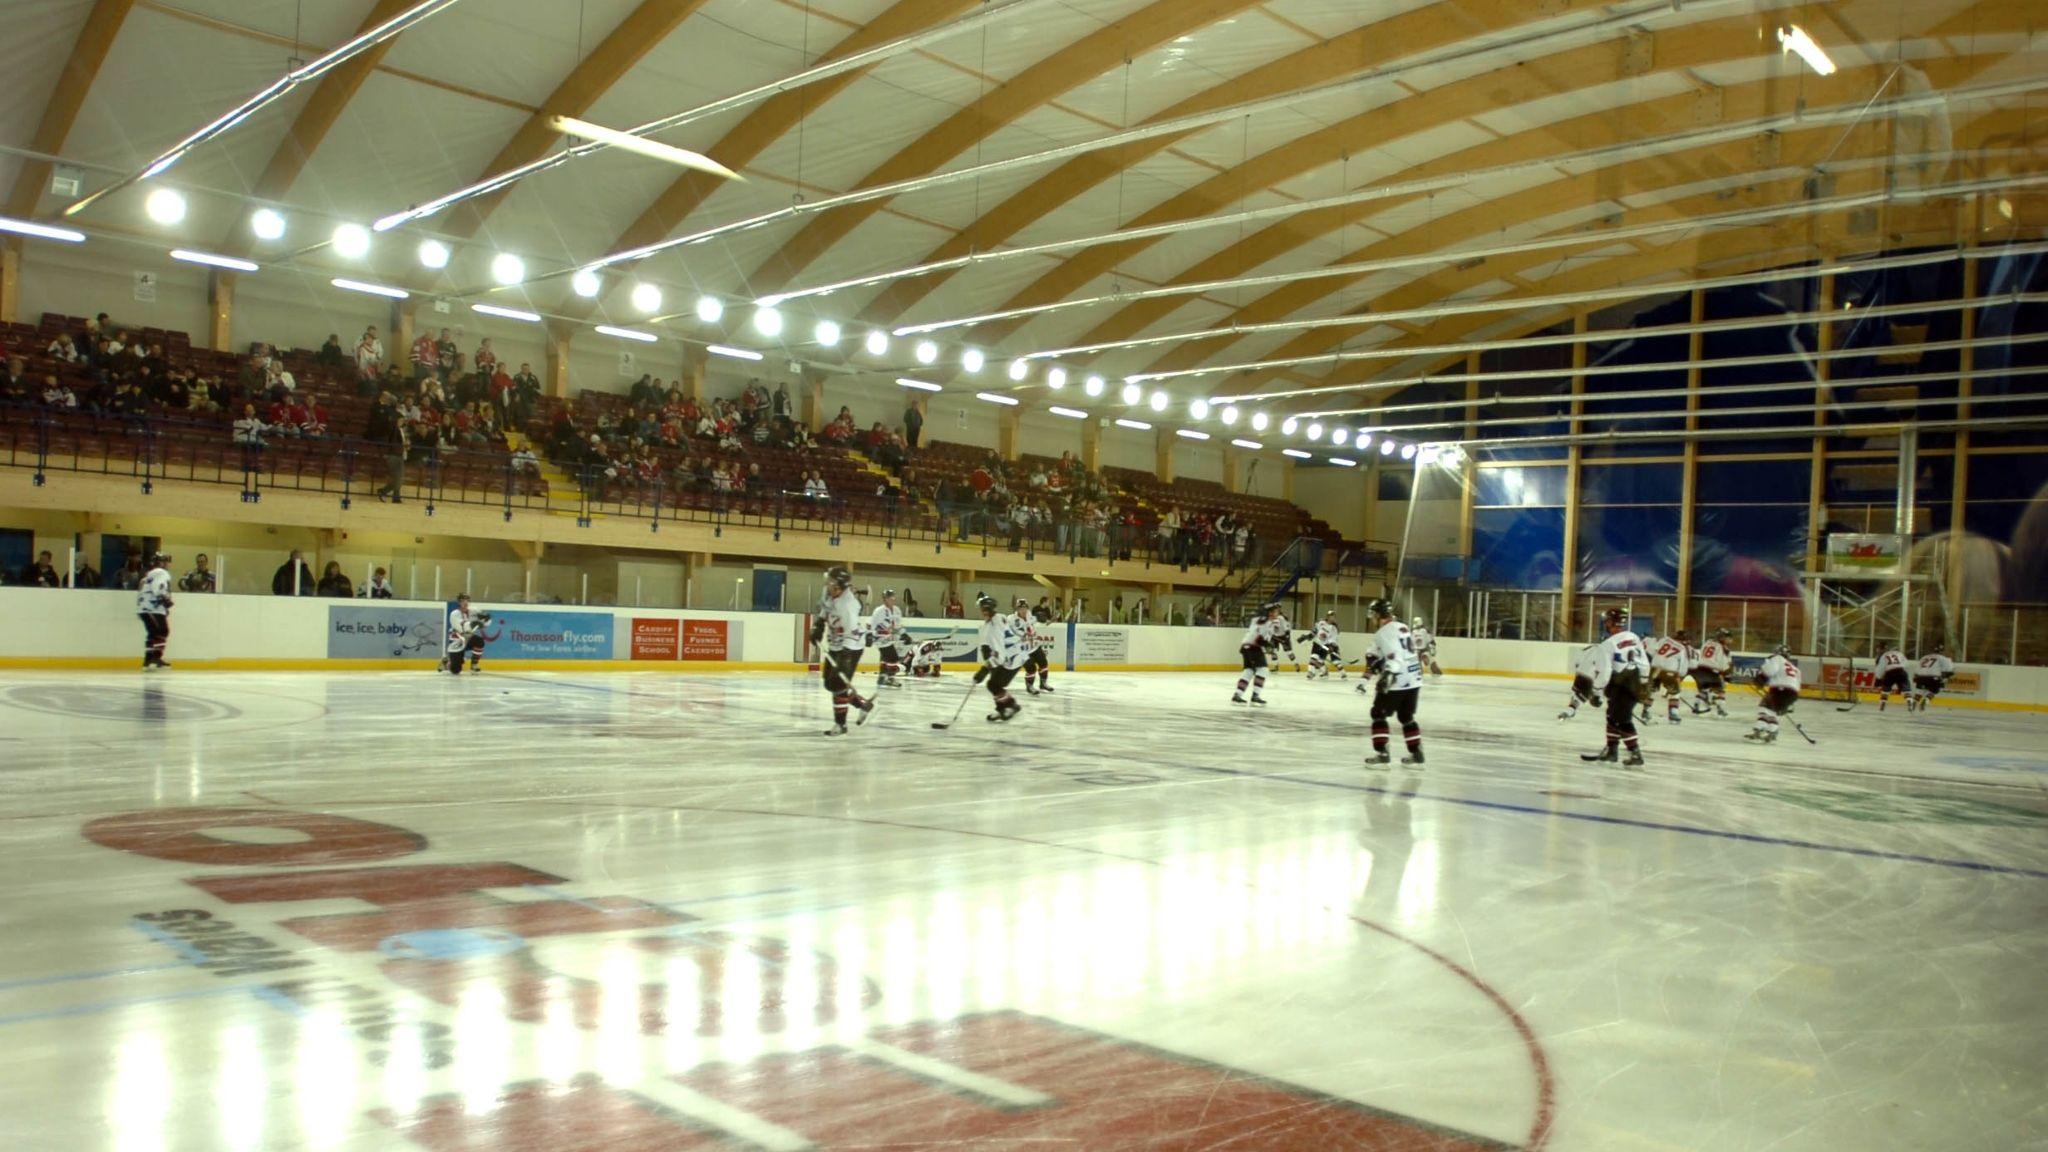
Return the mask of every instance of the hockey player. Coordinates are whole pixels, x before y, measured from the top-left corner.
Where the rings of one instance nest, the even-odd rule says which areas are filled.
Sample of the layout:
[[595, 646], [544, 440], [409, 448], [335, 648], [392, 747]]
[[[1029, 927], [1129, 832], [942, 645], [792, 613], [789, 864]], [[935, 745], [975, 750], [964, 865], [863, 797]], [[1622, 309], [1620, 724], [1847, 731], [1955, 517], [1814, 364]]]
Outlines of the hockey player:
[[881, 603], [872, 611], [869, 621], [873, 642], [879, 649], [881, 664], [878, 682], [880, 686], [901, 687], [898, 676], [901, 666], [898, 639], [902, 626], [902, 618], [896, 602], [896, 593], [892, 588], [882, 591]]
[[1054, 692], [1049, 683], [1049, 648], [1052, 643], [1052, 635], [1049, 629], [1039, 627], [1028, 600], [1019, 596], [1014, 602], [1015, 612], [1013, 618], [1016, 628], [1026, 647], [1027, 655], [1023, 670], [1027, 693], [1034, 695]]
[[1006, 689], [1029, 656], [1027, 641], [1015, 617], [1000, 615], [996, 599], [984, 594], [977, 600], [983, 619], [978, 642], [982, 665], [974, 677], [975, 683], [985, 683], [996, 704], [996, 711], [985, 717], [992, 722], [1007, 722], [1021, 711], [1021, 706]]
[[1580, 651], [1575, 663], [1571, 697], [1565, 710], [1558, 715], [1560, 722], [1573, 719], [1582, 703], [1590, 703], [1597, 708], [1604, 705], [1600, 692], [1607, 682], [1610, 672], [1608, 659], [1601, 645], [1593, 644]]
[[1786, 647], [1780, 644], [1755, 673], [1755, 683], [1762, 695], [1755, 723], [1745, 739], [1766, 744], [1775, 742], [1779, 731], [1779, 718], [1789, 713], [1798, 699], [1801, 685], [1801, 671], [1796, 661], [1791, 658]]
[[144, 575], [138, 587], [137, 614], [145, 629], [144, 670], [167, 669], [172, 665], [163, 658], [169, 636], [169, 615], [173, 602], [169, 569], [172, 558], [168, 553], [156, 552], [151, 557], [151, 567]]
[[1879, 693], [1879, 712], [1884, 711], [1892, 693], [1897, 691], [1911, 712], [1913, 705], [1913, 693], [1909, 678], [1907, 658], [1895, 644], [1886, 644], [1876, 659], [1874, 670], [1875, 685]]
[[492, 619], [491, 613], [483, 611], [474, 611], [473, 616], [474, 628], [469, 637], [466, 648], [469, 670], [472, 674], [479, 674], [481, 670], [481, 659], [487, 643], [498, 639], [502, 632], [502, 628], [485, 632]]
[[471, 607], [471, 600], [468, 592], [458, 594], [455, 606], [449, 613], [441, 668], [453, 675], [460, 675], [471, 640], [481, 625]]
[[1930, 653], [1920, 659], [1913, 673], [1914, 693], [1908, 702], [1910, 710], [1926, 711], [1929, 701], [1943, 689], [1954, 674], [1955, 664], [1946, 654], [1945, 645], [1937, 642]]
[[[1291, 649], [1289, 626], [1281, 612], [1281, 605], [1276, 601], [1263, 605], [1259, 615], [1247, 628], [1240, 643], [1243, 670], [1232, 698], [1232, 703], [1264, 706], [1266, 702], [1260, 693], [1266, 682], [1269, 664], [1268, 653], [1277, 646], [1285, 644]], [[1248, 685], [1252, 692], [1248, 701], [1244, 694]]]
[[832, 566], [825, 574], [826, 594], [811, 631], [811, 641], [819, 650], [824, 685], [833, 697], [833, 726], [823, 732], [829, 737], [848, 734], [846, 723], [849, 707], [859, 710], [856, 726], [866, 724], [876, 704], [872, 698], [862, 698], [854, 688], [853, 679], [866, 646], [860, 603], [851, 586], [851, 574], [842, 566]]
[[1409, 627], [1417, 658], [1432, 677], [1441, 678], [1443, 674], [1442, 670], [1436, 659], [1436, 643], [1433, 633], [1424, 623], [1423, 618], [1418, 615], [1413, 618]]
[[[1659, 688], [1665, 693], [1667, 705], [1667, 721], [1672, 724], [1681, 723], [1678, 711], [1683, 682], [1693, 665], [1693, 652], [1686, 629], [1679, 629], [1669, 636], [1657, 639], [1650, 647], [1650, 666], [1652, 678], [1652, 696]], [[1647, 721], [1650, 702], [1645, 700], [1645, 719]]]
[[1336, 622], [1337, 613], [1332, 609], [1315, 625], [1310, 637], [1310, 652], [1307, 674], [1308, 679], [1327, 678], [1331, 662], [1342, 667], [1342, 658], [1340, 650], [1340, 630]]
[[1607, 635], [1600, 646], [1608, 672], [1606, 745], [1601, 753], [1581, 755], [1583, 760], [1615, 762], [1619, 745], [1626, 744], [1627, 754], [1621, 761], [1626, 767], [1641, 767], [1644, 763], [1634, 722], [1634, 710], [1638, 702], [1649, 697], [1647, 655], [1642, 641], [1628, 626], [1628, 613], [1616, 607], [1604, 613], [1603, 620]]
[[1424, 670], [1416, 651], [1411, 628], [1396, 620], [1392, 603], [1378, 598], [1370, 608], [1377, 629], [1364, 657], [1368, 667], [1379, 678], [1371, 709], [1373, 755], [1368, 767], [1390, 763], [1389, 747], [1390, 735], [1389, 716], [1399, 717], [1407, 750], [1401, 762], [1405, 765], [1420, 767], [1425, 761], [1416, 710]]
[[1701, 700], [1712, 707], [1718, 716], [1728, 716], [1724, 708], [1726, 679], [1733, 670], [1732, 651], [1729, 644], [1731, 633], [1724, 628], [1717, 631], [1698, 650], [1691, 672]]
[[909, 670], [912, 677], [919, 679], [928, 677], [936, 678], [940, 675], [944, 657], [943, 649], [954, 639], [949, 636], [944, 638], [925, 640], [918, 643], [912, 654]]

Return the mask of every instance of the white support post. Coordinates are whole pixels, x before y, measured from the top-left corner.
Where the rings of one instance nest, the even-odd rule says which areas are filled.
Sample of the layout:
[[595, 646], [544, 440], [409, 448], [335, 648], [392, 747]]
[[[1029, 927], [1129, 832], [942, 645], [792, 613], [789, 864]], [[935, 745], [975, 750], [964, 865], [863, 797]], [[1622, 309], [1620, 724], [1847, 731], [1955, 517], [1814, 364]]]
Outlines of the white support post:
[[473, 569], [469, 566], [465, 566], [464, 592], [468, 594], [474, 594], [473, 581]]
[[642, 578], [636, 574], [635, 581], [635, 587], [634, 606], [637, 608], [642, 606]]
[[417, 562], [412, 560], [409, 564], [408, 600], [417, 600]]
[[441, 572], [440, 567], [437, 563], [434, 568], [433, 579], [433, 599], [437, 601], [442, 601], [441, 586]]
[[78, 569], [77, 560], [77, 550], [75, 544], [67, 549], [68, 554], [67, 563], [67, 577], [65, 583], [65, 588], [75, 588]]
[[2019, 611], [2017, 607], [2013, 607], [2011, 614], [2012, 618], [2010, 636], [2009, 665], [2018, 666]]
[[1743, 599], [1741, 605], [1739, 627], [1738, 648], [1745, 650], [1749, 647], [1747, 641], [1747, 629], [1748, 599]]
[[533, 581], [533, 571], [532, 567], [527, 567], [523, 573], [524, 585], [524, 602], [529, 604], [533, 603], [534, 596]]
[[580, 604], [588, 606], [588, 572], [583, 572], [581, 576]]

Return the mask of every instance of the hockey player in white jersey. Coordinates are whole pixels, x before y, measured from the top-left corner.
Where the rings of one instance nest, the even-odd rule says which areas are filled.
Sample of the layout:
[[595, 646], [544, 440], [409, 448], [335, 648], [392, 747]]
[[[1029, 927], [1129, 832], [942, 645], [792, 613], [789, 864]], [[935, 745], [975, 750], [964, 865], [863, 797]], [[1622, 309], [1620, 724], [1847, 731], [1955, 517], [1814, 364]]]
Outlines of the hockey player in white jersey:
[[986, 717], [990, 722], [1007, 722], [1022, 710], [1007, 688], [1029, 657], [1028, 644], [1015, 617], [1000, 614], [996, 599], [984, 594], [978, 601], [983, 621], [979, 636], [979, 651], [983, 664], [974, 677], [975, 683], [985, 683], [997, 709]]
[[1886, 644], [1876, 659], [1874, 669], [1874, 682], [1879, 694], [1879, 712], [1884, 711], [1891, 695], [1896, 691], [1906, 703], [1908, 710], [1912, 710], [1912, 688], [1910, 683], [1907, 658], [1895, 644]]
[[137, 615], [145, 629], [145, 647], [142, 667], [146, 670], [167, 669], [172, 666], [164, 657], [169, 635], [169, 614], [173, 605], [169, 568], [172, 558], [168, 553], [158, 552], [151, 555], [151, 566], [139, 583], [137, 597]]
[[913, 651], [909, 667], [910, 674], [915, 679], [938, 678], [946, 655], [945, 649], [955, 641], [955, 637], [950, 635], [946, 637], [920, 641]]
[[1801, 685], [1801, 671], [1796, 661], [1791, 658], [1785, 646], [1781, 644], [1765, 660], [1754, 676], [1754, 681], [1762, 695], [1755, 723], [1744, 739], [1766, 744], [1774, 742], [1779, 734], [1780, 719], [1791, 711], [1799, 697]]
[[472, 608], [469, 593], [459, 593], [453, 608], [449, 611], [446, 631], [442, 667], [452, 675], [460, 676], [471, 639], [482, 625]]
[[1715, 632], [1699, 649], [1694, 659], [1691, 675], [1702, 701], [1712, 707], [1717, 715], [1725, 717], [1726, 681], [1733, 668], [1732, 650], [1729, 643], [1732, 634], [1724, 628]]
[[1914, 693], [1909, 700], [1909, 710], [1926, 711], [1929, 701], [1945, 687], [1954, 674], [1955, 665], [1946, 653], [1945, 644], [1937, 643], [1930, 652], [1919, 660], [1913, 672]]
[[1340, 649], [1341, 633], [1336, 621], [1337, 613], [1333, 610], [1325, 613], [1323, 619], [1317, 622], [1310, 636], [1310, 652], [1306, 677], [1310, 679], [1327, 678], [1332, 664], [1342, 667], [1342, 658]]
[[[1289, 626], [1277, 601], [1262, 605], [1259, 615], [1247, 628], [1241, 639], [1240, 648], [1243, 669], [1232, 698], [1232, 703], [1258, 705], [1267, 704], [1261, 693], [1266, 682], [1270, 651], [1284, 644], [1291, 650]], [[1247, 686], [1252, 690], [1248, 701], [1245, 695]]]
[[1018, 596], [1014, 603], [1014, 619], [1027, 648], [1027, 656], [1023, 671], [1027, 693], [1034, 695], [1054, 692], [1049, 682], [1049, 649], [1054, 640], [1049, 627], [1036, 619], [1026, 598]]
[[1442, 670], [1436, 659], [1437, 647], [1432, 630], [1426, 626], [1422, 617], [1418, 615], [1412, 618], [1409, 629], [1417, 658], [1432, 677], [1441, 678], [1443, 674]]
[[819, 648], [824, 686], [832, 694], [834, 724], [823, 733], [828, 736], [847, 735], [846, 719], [850, 708], [859, 710], [856, 726], [867, 723], [876, 701], [861, 696], [854, 688], [854, 677], [867, 644], [859, 600], [852, 590], [850, 573], [843, 566], [832, 566], [826, 573], [826, 593], [811, 631], [811, 642]]
[[[1660, 690], [1665, 694], [1667, 706], [1667, 722], [1673, 724], [1681, 723], [1678, 711], [1683, 682], [1693, 666], [1693, 653], [1688, 632], [1682, 628], [1669, 635], [1659, 638], [1649, 645], [1652, 694]], [[1649, 720], [1650, 702], [1646, 699], [1644, 720]]]
[[[1608, 609], [1602, 619], [1607, 635], [1600, 646], [1608, 671], [1606, 745], [1599, 754], [1582, 754], [1583, 760], [1613, 762], [1619, 759], [1626, 767], [1641, 767], [1644, 763], [1635, 726], [1634, 711], [1638, 703], [1649, 698], [1647, 655], [1642, 641], [1628, 626], [1628, 615], [1624, 609]], [[1618, 749], [1625, 744], [1627, 752], [1625, 759], [1618, 756]]]
[[1379, 677], [1370, 712], [1373, 753], [1367, 767], [1389, 764], [1390, 717], [1399, 718], [1407, 751], [1401, 763], [1418, 767], [1425, 763], [1421, 731], [1416, 715], [1423, 672], [1420, 657], [1416, 654], [1411, 628], [1396, 620], [1392, 603], [1379, 598], [1370, 605], [1376, 631], [1364, 656], [1367, 667]]
[[1602, 646], [1595, 644], [1582, 649], [1575, 661], [1571, 696], [1565, 709], [1557, 717], [1561, 721], [1574, 719], [1581, 703], [1591, 703], [1596, 709], [1605, 705], [1600, 692], [1607, 684], [1610, 675], [1609, 660]]
[[901, 685], [898, 675], [901, 669], [901, 659], [898, 643], [902, 627], [902, 617], [897, 605], [896, 592], [892, 589], [884, 589], [880, 603], [875, 607], [869, 618], [869, 628], [873, 643], [879, 650], [881, 663], [878, 685], [897, 687]]

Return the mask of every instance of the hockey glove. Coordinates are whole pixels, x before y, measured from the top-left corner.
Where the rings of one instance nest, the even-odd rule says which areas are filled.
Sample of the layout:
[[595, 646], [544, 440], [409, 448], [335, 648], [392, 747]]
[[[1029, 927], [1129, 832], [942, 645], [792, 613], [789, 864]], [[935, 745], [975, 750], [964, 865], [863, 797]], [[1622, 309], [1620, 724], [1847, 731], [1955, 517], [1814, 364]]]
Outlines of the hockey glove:
[[985, 664], [979, 667], [973, 678], [973, 682], [977, 684], [983, 683], [990, 675], [991, 669], [989, 665]]

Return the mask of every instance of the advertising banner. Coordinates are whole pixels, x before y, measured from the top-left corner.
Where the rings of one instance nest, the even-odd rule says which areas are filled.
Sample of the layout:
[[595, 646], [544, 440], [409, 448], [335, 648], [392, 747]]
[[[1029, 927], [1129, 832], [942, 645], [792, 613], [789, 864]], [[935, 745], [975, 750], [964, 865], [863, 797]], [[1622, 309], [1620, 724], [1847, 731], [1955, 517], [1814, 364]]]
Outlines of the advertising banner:
[[430, 607], [400, 607], [377, 601], [329, 605], [327, 652], [328, 658], [375, 659], [413, 658], [438, 659], [442, 652], [446, 613]]
[[675, 619], [633, 618], [630, 623], [630, 647], [627, 658], [634, 660], [680, 661], [682, 621]]
[[726, 661], [737, 647], [740, 624], [722, 620], [685, 620], [680, 621], [680, 659], [687, 661]]
[[1079, 665], [1124, 664], [1128, 662], [1129, 642], [1129, 631], [1123, 628], [1092, 627], [1078, 630], [1073, 639], [1073, 663]]
[[506, 609], [492, 611], [492, 621], [486, 633], [496, 634], [488, 649], [488, 657], [504, 660], [610, 660], [613, 654], [614, 619], [609, 613]]

